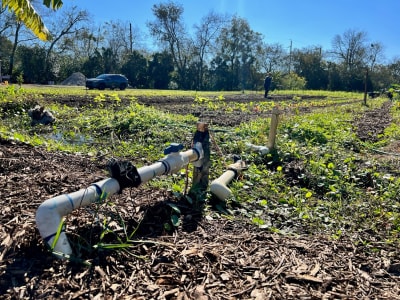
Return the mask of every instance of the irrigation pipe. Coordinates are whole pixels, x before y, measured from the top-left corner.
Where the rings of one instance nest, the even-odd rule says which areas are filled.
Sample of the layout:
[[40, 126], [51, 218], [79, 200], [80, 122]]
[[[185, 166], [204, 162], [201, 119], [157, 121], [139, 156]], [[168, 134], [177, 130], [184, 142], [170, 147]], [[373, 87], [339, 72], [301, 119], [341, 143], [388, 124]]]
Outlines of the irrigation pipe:
[[245, 162], [238, 158], [235, 162], [235, 163], [228, 166], [226, 171], [218, 178], [212, 181], [210, 185], [210, 192], [216, 196], [219, 200], [223, 201], [227, 199], [232, 193], [230, 189], [229, 189], [227, 185], [236, 177], [237, 177], [239, 173], [243, 170], [247, 168]]
[[111, 173], [111, 177], [92, 184], [88, 187], [72, 193], [60, 195], [49, 199], [43, 202], [36, 211], [36, 223], [40, 234], [44, 241], [51, 247], [53, 252], [57, 257], [62, 258], [70, 256], [73, 251], [64, 230], [58, 230], [62, 223], [65, 216], [78, 208], [102, 201], [111, 196], [122, 191], [126, 187], [136, 187], [143, 183], [148, 181], [157, 176], [175, 173], [190, 163], [193, 163], [196, 167], [201, 167], [203, 156], [203, 148], [201, 143], [196, 143], [192, 149], [182, 152], [178, 152], [184, 147], [181, 145], [173, 144], [164, 151], [165, 157], [149, 166], [144, 166], [137, 169], [129, 162], [121, 163], [113, 161], [109, 168]]
[[[219, 177], [211, 182], [210, 187], [210, 192], [216, 196], [219, 200], [224, 201], [232, 194], [231, 190], [228, 188], [228, 184], [241, 172], [245, 169], [248, 169], [244, 161], [237, 157], [235, 160], [234, 164], [227, 166], [227, 170]], [[271, 150], [275, 148], [275, 142], [276, 138], [279, 115], [281, 113], [277, 107], [274, 107], [272, 111], [271, 122], [269, 134], [268, 142], [267, 146], [255, 145], [250, 143], [246, 143], [246, 145], [249, 149], [262, 155], [268, 154]], [[218, 147], [217, 146], [217, 150], [220, 151]]]
[[372, 148], [371, 151], [381, 154], [393, 156], [400, 156], [400, 154], [398, 153], [394, 153], [386, 152], [381, 150], [375, 149]]

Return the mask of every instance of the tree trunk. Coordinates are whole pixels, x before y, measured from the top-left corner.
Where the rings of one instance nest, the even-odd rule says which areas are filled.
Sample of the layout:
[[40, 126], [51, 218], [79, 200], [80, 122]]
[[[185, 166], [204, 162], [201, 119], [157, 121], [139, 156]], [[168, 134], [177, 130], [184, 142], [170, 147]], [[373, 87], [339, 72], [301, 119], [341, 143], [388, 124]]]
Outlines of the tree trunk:
[[16, 28], [15, 33], [13, 46], [12, 51], [10, 56], [9, 65], [8, 75], [12, 76], [13, 71], [14, 59], [16, 51], [18, 44], [19, 32], [22, 26], [22, 24], [21, 22], [17, 22], [16, 24]]

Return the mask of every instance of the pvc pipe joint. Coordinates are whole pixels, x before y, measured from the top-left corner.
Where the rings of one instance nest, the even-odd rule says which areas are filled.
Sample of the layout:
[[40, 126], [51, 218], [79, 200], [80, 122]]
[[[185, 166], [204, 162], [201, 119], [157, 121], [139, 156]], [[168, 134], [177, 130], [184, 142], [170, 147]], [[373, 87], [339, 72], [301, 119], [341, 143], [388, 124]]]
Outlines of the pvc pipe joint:
[[212, 181], [210, 185], [210, 192], [212, 193], [218, 198], [222, 201], [226, 200], [232, 193], [230, 189], [229, 189], [227, 185], [244, 169], [247, 168], [245, 162], [241, 160], [239, 160], [229, 166], [228, 165], [228, 170], [227, 170], [218, 178]]
[[117, 193], [120, 189], [118, 181], [112, 178], [109, 178], [93, 184], [86, 188], [73, 193], [60, 195], [45, 201], [38, 207], [36, 214], [36, 223], [40, 234], [44, 241], [51, 247], [55, 243], [53, 250], [56, 256], [61, 257], [72, 254], [72, 250], [64, 231], [61, 232], [57, 241], [55, 241], [57, 230], [63, 221], [63, 217], [70, 213], [75, 209], [102, 200], [108, 196]]
[[[108, 178], [101, 181], [94, 183], [87, 188], [69, 194], [65, 194], [54, 197], [43, 202], [36, 211], [36, 223], [40, 234], [43, 239], [52, 249], [54, 254], [61, 259], [72, 254], [72, 249], [65, 233], [62, 229], [56, 241], [57, 231], [63, 221], [63, 217], [70, 213], [75, 209], [89, 205], [89, 204], [101, 201], [114, 194], [120, 192], [121, 188], [120, 184], [116, 178]], [[140, 183], [146, 182], [159, 175], [175, 173], [184, 167], [190, 162], [201, 163], [202, 159], [204, 155], [201, 143], [197, 143], [193, 148], [184, 152], [175, 152], [171, 153], [159, 161], [149, 166], [145, 166], [137, 169], [140, 179]]]

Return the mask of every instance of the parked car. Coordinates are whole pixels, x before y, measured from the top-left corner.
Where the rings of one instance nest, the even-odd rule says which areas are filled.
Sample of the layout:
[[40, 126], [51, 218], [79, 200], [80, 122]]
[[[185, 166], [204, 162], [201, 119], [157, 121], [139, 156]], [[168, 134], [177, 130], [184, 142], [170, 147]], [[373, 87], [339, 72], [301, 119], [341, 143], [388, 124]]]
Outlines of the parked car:
[[100, 90], [103, 90], [107, 88], [112, 89], [118, 88], [122, 90], [126, 89], [128, 85], [128, 80], [124, 75], [120, 74], [102, 74], [94, 78], [90, 78], [86, 80], [86, 88], [90, 89], [94, 89], [96, 88]]

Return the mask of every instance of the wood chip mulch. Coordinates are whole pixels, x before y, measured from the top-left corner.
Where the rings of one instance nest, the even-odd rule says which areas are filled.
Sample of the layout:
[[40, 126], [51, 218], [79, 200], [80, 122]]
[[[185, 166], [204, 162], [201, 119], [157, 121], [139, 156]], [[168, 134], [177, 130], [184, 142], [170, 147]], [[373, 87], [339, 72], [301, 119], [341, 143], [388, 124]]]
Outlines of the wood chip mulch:
[[[288, 236], [275, 234], [255, 227], [239, 219], [230, 220], [215, 215], [198, 217], [197, 222], [189, 231], [181, 227], [171, 233], [162, 232], [161, 204], [172, 200], [170, 193], [145, 187], [125, 191], [112, 200], [127, 223], [140, 224], [140, 235], [127, 251], [93, 251], [79, 258], [90, 262], [89, 266], [77, 261], [67, 261], [54, 258], [47, 250], [36, 228], [35, 213], [41, 202], [57, 195], [76, 191], [106, 177], [102, 162], [84, 156], [61, 153], [51, 153], [42, 148], [34, 148], [24, 144], [0, 140], [0, 299], [238, 299], [400, 299], [400, 256], [398, 247], [387, 244], [366, 232], [350, 239], [345, 237], [335, 240], [328, 237], [300, 234]], [[89, 208], [80, 208], [67, 218], [67, 232], [71, 238], [91, 230], [95, 222]]]

